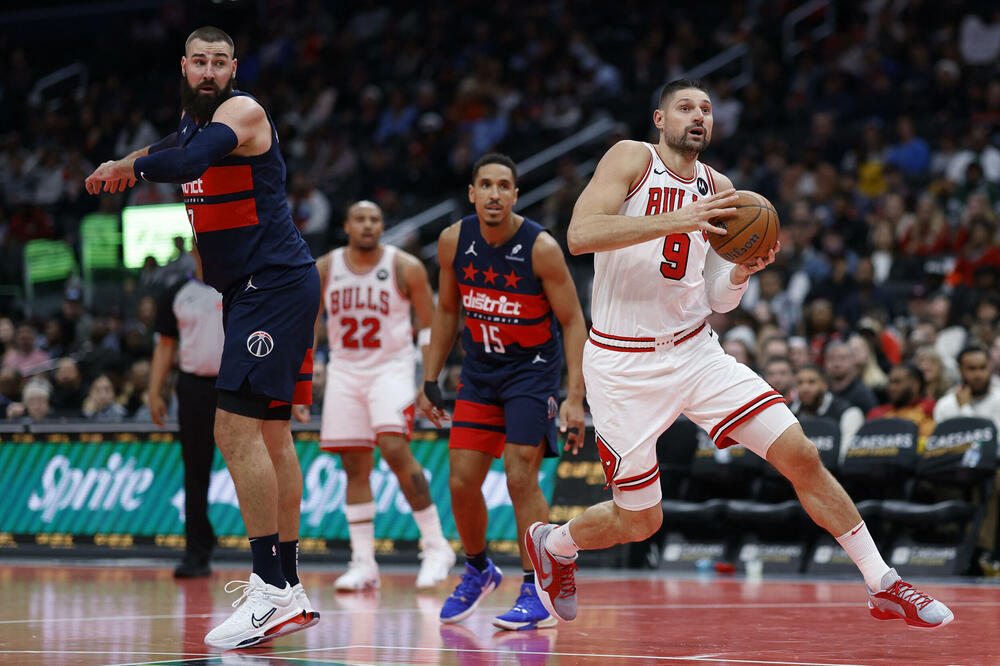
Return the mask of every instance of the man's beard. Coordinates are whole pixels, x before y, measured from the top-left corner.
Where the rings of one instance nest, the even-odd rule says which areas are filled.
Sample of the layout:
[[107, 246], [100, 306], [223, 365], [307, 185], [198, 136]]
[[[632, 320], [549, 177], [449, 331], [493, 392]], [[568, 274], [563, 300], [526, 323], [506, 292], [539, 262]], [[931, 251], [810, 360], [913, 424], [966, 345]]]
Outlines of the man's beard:
[[[182, 78], [182, 109], [200, 123], [211, 120], [215, 111], [223, 102], [231, 97], [233, 93], [233, 81], [231, 77], [223, 89], [217, 91], [213, 94], [202, 94], [200, 89], [205, 83], [200, 84], [197, 88], [191, 87], [186, 79]], [[214, 81], [211, 85], [215, 86]]]
[[707, 131], [703, 129], [704, 133], [700, 140], [693, 137], [689, 134], [690, 127], [686, 127], [682, 135], [676, 136], [664, 131], [664, 136], [667, 146], [684, 155], [696, 157], [708, 148], [710, 141]]

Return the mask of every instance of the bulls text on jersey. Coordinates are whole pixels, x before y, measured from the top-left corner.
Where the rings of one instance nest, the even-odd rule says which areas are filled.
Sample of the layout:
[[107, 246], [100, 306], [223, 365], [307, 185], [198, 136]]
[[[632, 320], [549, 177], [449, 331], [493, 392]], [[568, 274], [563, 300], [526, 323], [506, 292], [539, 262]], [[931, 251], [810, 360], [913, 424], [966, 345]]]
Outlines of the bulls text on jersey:
[[382, 288], [376, 295], [374, 287], [349, 286], [344, 288], [330, 290], [328, 306], [330, 315], [335, 315], [342, 311], [356, 311], [360, 310], [378, 312], [384, 315], [389, 313], [390, 301], [390, 293]]

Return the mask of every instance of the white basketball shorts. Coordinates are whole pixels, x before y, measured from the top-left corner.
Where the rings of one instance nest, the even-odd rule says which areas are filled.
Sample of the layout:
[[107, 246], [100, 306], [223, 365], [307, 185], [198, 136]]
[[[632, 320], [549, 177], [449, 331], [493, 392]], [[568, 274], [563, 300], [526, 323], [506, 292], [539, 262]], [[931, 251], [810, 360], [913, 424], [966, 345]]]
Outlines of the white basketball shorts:
[[656, 440], [682, 413], [707, 432], [720, 449], [738, 443], [764, 458], [771, 444], [789, 427], [797, 422], [781, 395], [754, 372], [725, 353], [718, 342], [718, 336], [706, 325], [694, 335], [678, 336], [679, 343], [657, 344], [654, 351], [639, 352], [605, 348], [614, 340], [592, 333], [584, 351], [583, 372], [599, 451], [607, 480], [612, 488], [614, 502], [623, 509], [638, 511], [658, 505], [662, 497], [656, 453]]
[[416, 394], [415, 379], [415, 364], [412, 356], [401, 359], [393, 359], [374, 368], [352, 370], [342, 362], [332, 359], [328, 363], [321, 424], [320, 445], [323, 450], [330, 451], [375, 447], [377, 436], [383, 434], [397, 434], [409, 439], [412, 434]]

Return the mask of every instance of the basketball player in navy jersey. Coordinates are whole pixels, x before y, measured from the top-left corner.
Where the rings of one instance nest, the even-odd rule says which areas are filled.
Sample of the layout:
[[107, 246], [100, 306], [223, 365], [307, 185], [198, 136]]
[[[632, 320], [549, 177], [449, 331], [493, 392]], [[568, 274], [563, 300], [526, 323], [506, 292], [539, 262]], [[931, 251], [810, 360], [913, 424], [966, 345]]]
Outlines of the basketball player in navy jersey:
[[[508, 156], [492, 153], [479, 158], [473, 169], [469, 198], [477, 211], [441, 232], [438, 245], [439, 301], [433, 317], [430, 343], [425, 356], [425, 385], [418, 398], [418, 409], [439, 426], [446, 415], [437, 381], [458, 331], [460, 310], [465, 309], [465, 327], [461, 338], [465, 354], [450, 435], [450, 485], [453, 516], [466, 553], [466, 572], [439, 615], [443, 623], [458, 623], [470, 615], [482, 599], [500, 583], [503, 574], [486, 555], [487, 508], [481, 489], [493, 459], [502, 457], [519, 534], [536, 520], [547, 521], [548, 506], [537, 480], [542, 457], [559, 455], [555, 418], [558, 410], [561, 429], [569, 435], [566, 447], [576, 451], [584, 438], [582, 351], [586, 333], [581, 307], [560, 247], [539, 224], [512, 212], [517, 199], [516, 166]], [[552, 626], [557, 622], [542, 606], [534, 588], [534, 575], [523, 544], [519, 540], [524, 578], [519, 597], [510, 610], [494, 619], [494, 626], [514, 630]], [[568, 395], [557, 411], [564, 350], [568, 376]]]
[[911, 626], [929, 628], [945, 625], [955, 617], [947, 607], [905, 582], [884, 561], [851, 499], [820, 461], [815, 444], [808, 440], [781, 395], [751, 370], [723, 352], [716, 335], [704, 320], [713, 312], [727, 312], [738, 306], [750, 275], [770, 265], [779, 246], [749, 265], [734, 265], [723, 260], [708, 246], [707, 233], [725, 233], [714, 227], [711, 219], [733, 213], [736, 196], [730, 180], [697, 159], [710, 143], [713, 126], [711, 98], [701, 82], [683, 79], [665, 84], [652, 118], [660, 136], [656, 145], [627, 140], [618, 142], [603, 156], [592, 179], [577, 200], [566, 239], [572, 253], [595, 253], [591, 328], [583, 362], [597, 445], [614, 500], [596, 504], [561, 527], [541, 522], [531, 526], [524, 538], [538, 579], [540, 597], [550, 613], [566, 621], [576, 617], [575, 559], [578, 551], [645, 539], [661, 527], [662, 515], [656, 440], [682, 412], [705, 430], [720, 449], [738, 442], [766, 460], [791, 482], [808, 516], [836, 538], [864, 575], [871, 615], [879, 619], [903, 619]]
[[313, 258], [292, 220], [285, 195], [285, 166], [272, 119], [255, 98], [232, 88], [237, 66], [232, 38], [215, 27], [202, 27], [188, 37], [181, 62], [183, 111], [177, 132], [122, 159], [104, 163], [85, 180], [88, 193], [123, 191], [139, 179], [180, 184], [202, 261], [204, 281], [223, 294], [224, 345], [219, 375], [215, 438], [234, 481], [252, 553], [253, 569], [248, 581], [233, 581], [242, 593], [235, 612], [206, 636], [206, 643], [216, 648], [242, 648], [310, 626], [318, 620], [297, 577], [297, 556], [302, 477], [290, 430], [291, 405], [311, 402], [313, 325], [319, 305], [319, 278]]

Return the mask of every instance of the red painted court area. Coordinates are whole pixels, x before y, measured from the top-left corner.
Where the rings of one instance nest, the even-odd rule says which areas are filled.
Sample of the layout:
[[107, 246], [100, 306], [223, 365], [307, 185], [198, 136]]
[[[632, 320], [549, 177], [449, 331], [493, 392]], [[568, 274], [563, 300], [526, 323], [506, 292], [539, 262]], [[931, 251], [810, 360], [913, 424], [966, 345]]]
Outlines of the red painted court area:
[[417, 594], [413, 586], [415, 572], [383, 573], [381, 590], [372, 594], [335, 594], [332, 583], [342, 568], [304, 571], [302, 578], [311, 599], [323, 614], [319, 625], [259, 649], [218, 653], [201, 643], [206, 632], [228, 615], [233, 599], [221, 589], [228, 580], [247, 577], [244, 570], [218, 569], [212, 578], [176, 583], [169, 568], [10, 565], [0, 562], [0, 663], [23, 665], [46, 664], [443, 664], [476, 665], [660, 664], [931, 665], [993, 666], [1000, 664], [1000, 586], [991, 584], [914, 581], [920, 588], [948, 603], [957, 617], [949, 626], [933, 631], [911, 629], [899, 621], [881, 622], [869, 617], [861, 582], [764, 579], [752, 582], [739, 578], [671, 578], [657, 571], [626, 575], [583, 570], [579, 579], [580, 609], [578, 620], [549, 629], [523, 632], [496, 631], [489, 620], [510, 607], [521, 582], [512, 574], [465, 623], [442, 626], [437, 619], [441, 603], [458, 579], [456, 575], [434, 592]]

